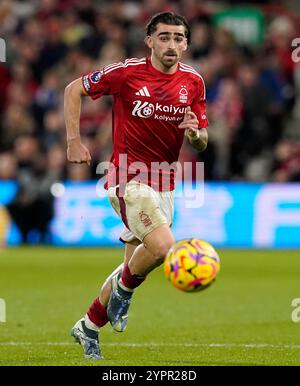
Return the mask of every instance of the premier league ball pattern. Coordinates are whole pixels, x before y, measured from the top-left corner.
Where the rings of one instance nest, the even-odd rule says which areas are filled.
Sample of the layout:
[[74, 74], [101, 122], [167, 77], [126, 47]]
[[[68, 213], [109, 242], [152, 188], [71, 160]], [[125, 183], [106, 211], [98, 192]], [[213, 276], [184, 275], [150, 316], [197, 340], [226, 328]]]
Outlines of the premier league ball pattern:
[[220, 270], [220, 260], [218, 255], [214, 248], [207, 242], [194, 238], [190, 239], [184, 240], [178, 242], [172, 247], [167, 256], [164, 263], [164, 269], [165, 275], [174, 286], [179, 289], [186, 292], [197, 292], [207, 288], [214, 282]]

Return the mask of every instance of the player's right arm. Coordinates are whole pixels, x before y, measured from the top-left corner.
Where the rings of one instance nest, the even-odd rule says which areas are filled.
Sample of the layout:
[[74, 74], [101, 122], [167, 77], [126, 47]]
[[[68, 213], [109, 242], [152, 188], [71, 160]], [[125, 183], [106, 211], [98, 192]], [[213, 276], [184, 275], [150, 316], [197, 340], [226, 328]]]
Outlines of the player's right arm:
[[67, 132], [67, 142], [68, 146], [67, 151], [67, 157], [70, 162], [82, 163], [84, 162], [90, 164], [91, 158], [89, 151], [82, 143], [80, 137], [80, 131], [79, 127], [81, 107], [81, 96], [88, 95], [94, 100], [104, 95], [115, 95], [119, 93], [125, 78], [125, 69], [127, 65], [125, 60], [125, 63], [117, 63], [107, 66], [102, 69], [97, 69], [89, 73], [84, 75], [80, 78], [75, 80], [68, 85], [65, 90], [64, 107], [66, 128]]
[[87, 94], [83, 87], [81, 77], [72, 82], [65, 88], [64, 99], [64, 114], [66, 127], [67, 137], [67, 158], [69, 162], [82, 163], [87, 163], [89, 166], [91, 161], [91, 156], [89, 150], [83, 145], [81, 141], [79, 123], [80, 123], [81, 103], [81, 97]]

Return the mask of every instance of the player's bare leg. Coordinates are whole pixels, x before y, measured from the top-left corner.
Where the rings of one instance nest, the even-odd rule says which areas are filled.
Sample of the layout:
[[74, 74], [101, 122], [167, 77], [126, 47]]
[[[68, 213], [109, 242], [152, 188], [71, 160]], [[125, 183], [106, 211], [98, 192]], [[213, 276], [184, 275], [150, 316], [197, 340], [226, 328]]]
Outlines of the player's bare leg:
[[128, 264], [125, 263], [121, 273], [119, 273], [112, 278], [112, 290], [107, 309], [108, 319], [115, 330], [121, 332], [125, 330], [127, 323], [128, 315], [128, 311], [134, 289], [138, 287], [145, 279], [148, 273], [163, 263], [168, 251], [175, 242], [175, 241], [170, 228], [163, 224], [149, 234], [144, 238], [143, 243], [137, 247], [129, 260]]
[[140, 241], [136, 240], [126, 244], [124, 262], [112, 272], [112, 274], [107, 278], [100, 291], [100, 296], [96, 298], [89, 308], [87, 314], [77, 322], [71, 330], [71, 335], [76, 339], [74, 340], [83, 346], [85, 358], [94, 359], [103, 359], [100, 348], [99, 337], [99, 328], [105, 325], [108, 320], [106, 308], [111, 292], [111, 279], [122, 270], [123, 265], [128, 263]]
[[99, 297], [99, 302], [100, 300], [101, 304], [107, 307], [111, 292], [111, 280], [113, 276], [122, 271], [123, 266], [129, 263], [130, 260], [135, 250], [142, 243], [137, 239], [130, 242], [126, 243], [125, 247], [125, 251], [124, 262], [113, 271], [106, 280], [101, 289]]
[[163, 224], [157, 228], [145, 237], [142, 244], [138, 247], [137, 247], [128, 264], [130, 271], [132, 275], [145, 276], [149, 273], [154, 269], [163, 263], [166, 256], [169, 250], [173, 245], [175, 241], [174, 237], [169, 227]]

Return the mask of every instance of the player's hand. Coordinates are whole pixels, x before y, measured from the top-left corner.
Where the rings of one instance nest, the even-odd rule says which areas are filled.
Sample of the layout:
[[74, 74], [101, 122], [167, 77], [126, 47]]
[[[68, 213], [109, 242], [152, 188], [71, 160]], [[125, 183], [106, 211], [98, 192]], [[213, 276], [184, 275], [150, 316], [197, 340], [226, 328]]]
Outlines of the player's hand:
[[78, 138], [74, 139], [68, 140], [67, 149], [67, 158], [69, 162], [82, 164], [80, 163], [87, 163], [89, 166], [91, 163], [91, 156], [89, 151], [86, 146], [83, 145], [79, 138], [77, 139]]
[[178, 125], [178, 128], [187, 130], [186, 131], [186, 134], [190, 137], [196, 137], [199, 130], [199, 122], [197, 117], [195, 113], [191, 111], [191, 109], [189, 105], [186, 109], [186, 110], [183, 121]]

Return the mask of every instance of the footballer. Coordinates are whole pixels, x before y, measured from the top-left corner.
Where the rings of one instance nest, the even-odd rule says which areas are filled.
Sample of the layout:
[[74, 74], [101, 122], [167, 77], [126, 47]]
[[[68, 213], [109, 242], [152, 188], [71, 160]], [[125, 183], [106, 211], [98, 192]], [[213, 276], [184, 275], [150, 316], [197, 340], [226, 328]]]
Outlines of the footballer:
[[163, 262], [169, 250], [175, 242], [171, 229], [174, 204], [175, 170], [169, 167], [153, 167], [153, 165], [172, 165], [178, 161], [179, 154], [185, 135], [193, 147], [200, 151], [205, 150], [208, 141], [205, 99], [205, 86], [202, 77], [190, 66], [179, 62], [191, 39], [190, 27], [184, 17], [170, 12], [163, 12], [153, 16], [147, 25], [145, 42], [150, 50], [150, 56], [138, 59], [133, 58], [95, 70], [70, 83], [65, 90], [64, 106], [67, 135], [67, 157], [70, 162], [91, 164], [91, 156], [89, 151], [81, 141], [79, 125], [81, 106], [81, 97], [87, 95], [94, 100], [104, 95], [113, 95], [113, 152], [105, 184], [111, 205], [124, 223], [124, 229], [119, 238], [125, 243], [125, 255], [123, 263], [112, 272], [103, 285], [99, 294], [89, 307], [87, 313], [76, 323], [71, 332], [77, 342], [81, 344], [86, 358], [102, 359], [99, 337], [99, 329], [109, 321], [114, 330], [121, 332], [125, 330], [128, 319], [128, 311], [135, 289], [142, 284], [149, 273]]

